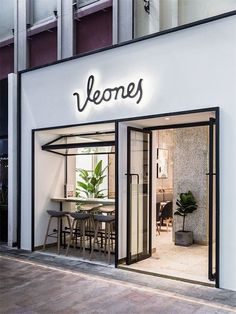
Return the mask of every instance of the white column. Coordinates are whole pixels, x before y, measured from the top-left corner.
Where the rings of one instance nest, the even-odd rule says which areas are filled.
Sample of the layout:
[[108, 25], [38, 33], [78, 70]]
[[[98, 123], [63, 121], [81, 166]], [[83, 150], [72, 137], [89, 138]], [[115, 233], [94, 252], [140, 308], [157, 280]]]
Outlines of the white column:
[[14, 70], [15, 74], [18, 71], [26, 69], [28, 64], [28, 59], [27, 38], [27, 24], [28, 22], [27, 17], [29, 10], [28, 11], [29, 1], [27, 0], [17, 0], [15, 1], [15, 5], [14, 24], [15, 25], [14, 32], [15, 36], [14, 37]]
[[112, 42], [113, 44], [117, 44], [118, 42], [118, 14], [119, 10], [118, 3], [119, 5], [118, 0], [113, 0], [112, 5]]
[[178, 26], [178, 0], [161, 0], [160, 3], [160, 30], [163, 30], [172, 28]]
[[132, 39], [133, 35], [133, 1], [121, 0], [117, 0], [118, 4], [118, 43], [122, 42], [127, 41]]
[[15, 241], [16, 243], [17, 233], [17, 74], [9, 74], [8, 77], [8, 246], [12, 246]]
[[58, 25], [57, 50], [57, 54], [58, 60], [61, 59], [73, 56], [74, 52], [74, 11], [73, 0], [57, 0], [58, 21]]

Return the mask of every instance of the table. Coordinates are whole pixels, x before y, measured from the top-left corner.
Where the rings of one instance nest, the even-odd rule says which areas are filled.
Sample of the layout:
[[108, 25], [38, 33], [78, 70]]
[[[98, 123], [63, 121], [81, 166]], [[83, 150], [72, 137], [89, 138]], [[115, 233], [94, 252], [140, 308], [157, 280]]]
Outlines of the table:
[[55, 197], [51, 198], [51, 201], [60, 203], [60, 210], [64, 209], [63, 208], [63, 203], [66, 202], [78, 203], [87, 204], [94, 204], [111, 205], [115, 205], [115, 199], [110, 199], [92, 198], [86, 198], [68, 197], [69, 198], [61, 197]]

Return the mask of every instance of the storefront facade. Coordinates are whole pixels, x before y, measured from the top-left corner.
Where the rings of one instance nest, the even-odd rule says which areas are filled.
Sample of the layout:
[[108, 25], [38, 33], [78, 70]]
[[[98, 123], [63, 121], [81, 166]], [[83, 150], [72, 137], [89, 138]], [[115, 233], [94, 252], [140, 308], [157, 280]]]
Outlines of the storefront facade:
[[[217, 124], [217, 137], [220, 132], [217, 162], [219, 172], [217, 176], [218, 183], [216, 220], [216, 255], [217, 287], [236, 290], [236, 256], [234, 223], [236, 216], [233, 206], [234, 184], [233, 179], [236, 172], [234, 164], [236, 149], [233, 140], [236, 115], [234, 103], [236, 97], [235, 90], [236, 71], [234, 67], [236, 51], [235, 15], [224, 18], [163, 35], [154, 36], [77, 58], [33, 70], [20, 73], [18, 84], [19, 135], [18, 176], [18, 244], [22, 249], [31, 250], [41, 243], [36, 243], [34, 231], [38, 226], [37, 215], [37, 206], [35, 206], [35, 190], [48, 190], [47, 177], [44, 182], [37, 180], [35, 166], [37, 159], [35, 152], [44, 144], [35, 134], [39, 131], [100, 123], [114, 123], [116, 130], [116, 167], [117, 171], [116, 188], [117, 239], [116, 262], [127, 257], [127, 184], [127, 127], [132, 126], [132, 120], [152, 118], [162, 118], [188, 114], [214, 113]], [[165, 122], [172, 126], [172, 121]]]

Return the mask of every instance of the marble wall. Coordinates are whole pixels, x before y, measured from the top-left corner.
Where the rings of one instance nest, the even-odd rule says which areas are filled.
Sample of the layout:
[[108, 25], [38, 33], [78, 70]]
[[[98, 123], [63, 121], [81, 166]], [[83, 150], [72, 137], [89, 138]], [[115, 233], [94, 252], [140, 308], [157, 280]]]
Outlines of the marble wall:
[[[173, 198], [174, 210], [176, 206], [176, 201], [179, 196], [179, 193], [191, 190], [197, 201], [198, 208], [194, 213], [190, 214], [186, 217], [186, 230], [193, 231], [194, 237], [194, 242], [200, 244], [207, 244], [208, 224], [208, 178], [206, 174], [208, 171], [208, 127], [196, 127], [192, 128], [174, 129], [174, 147], [175, 145], [174, 154], [173, 177]], [[174, 216], [174, 231], [182, 229], [182, 218], [178, 216]]]

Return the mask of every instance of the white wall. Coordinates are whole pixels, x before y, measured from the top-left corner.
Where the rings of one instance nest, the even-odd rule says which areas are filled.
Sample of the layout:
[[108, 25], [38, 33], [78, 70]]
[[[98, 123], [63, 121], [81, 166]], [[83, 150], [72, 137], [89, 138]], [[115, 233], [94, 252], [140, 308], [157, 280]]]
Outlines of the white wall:
[[[236, 236], [234, 224], [236, 220], [236, 212], [232, 206], [232, 197], [235, 193], [236, 159], [236, 146], [232, 140], [236, 135], [236, 88], [236, 68], [235, 64], [236, 48], [236, 16], [226, 18], [159, 37], [153, 38], [99, 53], [22, 74], [21, 104], [22, 108], [22, 200], [21, 204], [22, 212], [22, 248], [30, 249], [31, 193], [31, 129], [41, 127], [76, 124], [86, 122], [138, 116], [219, 106], [221, 110], [221, 148], [221, 249], [220, 258], [221, 264], [220, 283], [222, 287], [236, 290], [236, 242], [233, 240]], [[85, 110], [81, 113], [77, 111], [75, 100], [72, 94], [76, 91], [80, 91], [84, 97], [88, 76], [93, 73], [96, 77], [95, 85], [100, 89], [126, 84], [131, 81], [137, 82], [139, 78], [143, 77], [143, 98], [138, 105], [134, 99], [116, 100], [98, 105], [89, 104]]]
[[190, 0], [192, 1], [186, 0], [178, 0], [179, 4], [179, 25], [188, 23], [203, 19], [220, 14], [222, 14], [226, 12], [232, 11], [236, 9], [236, 1], [234, 0]]
[[[43, 151], [41, 147], [48, 142], [56, 138], [56, 136], [45, 132], [36, 132], [35, 137], [35, 241], [34, 246], [39, 246], [43, 244], [48, 222], [49, 216], [47, 213], [47, 210], [59, 210], [59, 203], [52, 202], [51, 199], [53, 197], [63, 197], [64, 191], [65, 165], [65, 157], [58, 155], [45, 151]], [[56, 228], [56, 221], [54, 221], [51, 226], [51, 230]], [[52, 238], [48, 239], [48, 243], [55, 242], [55, 239]], [[28, 243], [27, 246], [28, 249]]]

